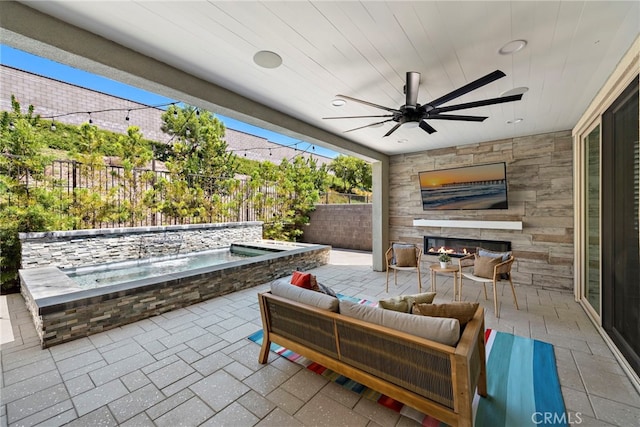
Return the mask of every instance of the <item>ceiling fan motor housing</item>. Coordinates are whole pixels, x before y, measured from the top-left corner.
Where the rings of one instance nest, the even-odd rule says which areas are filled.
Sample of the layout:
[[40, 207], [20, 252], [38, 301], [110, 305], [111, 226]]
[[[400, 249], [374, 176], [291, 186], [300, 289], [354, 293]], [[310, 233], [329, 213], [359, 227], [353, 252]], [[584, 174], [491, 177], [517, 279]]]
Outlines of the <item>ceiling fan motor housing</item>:
[[429, 134], [437, 131], [424, 120], [453, 120], [475, 122], [483, 122], [487, 117], [481, 116], [450, 114], [440, 114], [454, 111], [521, 100], [522, 94], [513, 95], [470, 102], [455, 105], [441, 106], [452, 100], [501, 78], [506, 76], [504, 72], [496, 70], [453, 91], [437, 99], [422, 105], [417, 103], [418, 92], [420, 81], [420, 73], [411, 71], [406, 73], [406, 82], [404, 89], [406, 96], [406, 103], [397, 109], [380, 105], [344, 95], [337, 96], [376, 108], [388, 111], [386, 115], [328, 117], [324, 119], [336, 119], [377, 117], [385, 120], [347, 130], [349, 132], [393, 121], [398, 123], [391, 129], [383, 136], [388, 136], [397, 130], [402, 125], [406, 123], [419, 123], [419, 127]]

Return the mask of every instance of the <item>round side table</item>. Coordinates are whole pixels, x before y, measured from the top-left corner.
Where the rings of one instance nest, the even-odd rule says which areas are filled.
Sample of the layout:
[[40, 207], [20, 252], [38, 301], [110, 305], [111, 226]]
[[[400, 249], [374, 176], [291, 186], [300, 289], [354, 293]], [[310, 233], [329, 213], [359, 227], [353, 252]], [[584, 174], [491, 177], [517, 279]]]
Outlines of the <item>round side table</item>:
[[450, 265], [444, 268], [441, 267], [440, 264], [431, 264], [429, 267], [431, 274], [431, 291], [434, 292], [436, 291], [436, 273], [453, 273], [454, 285], [454, 292], [453, 299], [456, 300], [457, 295], [459, 300], [458, 283], [458, 275], [459, 267], [454, 265]]

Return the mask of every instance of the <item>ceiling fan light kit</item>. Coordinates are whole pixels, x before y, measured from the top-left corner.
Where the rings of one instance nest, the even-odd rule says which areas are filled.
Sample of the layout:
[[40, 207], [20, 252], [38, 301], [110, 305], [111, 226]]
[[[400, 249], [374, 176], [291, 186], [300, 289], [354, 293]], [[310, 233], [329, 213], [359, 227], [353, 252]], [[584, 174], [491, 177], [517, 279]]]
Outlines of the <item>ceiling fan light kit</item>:
[[389, 136], [405, 123], [409, 127], [418, 127], [430, 134], [437, 131], [425, 120], [448, 120], [481, 122], [488, 118], [484, 116], [461, 115], [455, 114], [441, 114], [448, 112], [521, 100], [523, 95], [526, 90], [506, 96], [446, 106], [441, 106], [444, 104], [492, 82], [506, 76], [502, 71], [496, 70], [431, 102], [424, 104], [417, 103], [420, 80], [420, 73], [412, 71], [406, 73], [406, 83], [404, 87], [404, 92], [406, 96], [405, 104], [397, 108], [388, 107], [340, 94], [336, 95], [337, 98], [352, 101], [386, 111], [389, 114], [377, 115], [326, 117], [324, 119], [382, 118], [382, 120], [344, 131], [349, 132], [365, 128], [374, 127], [392, 121], [396, 123], [383, 137]]

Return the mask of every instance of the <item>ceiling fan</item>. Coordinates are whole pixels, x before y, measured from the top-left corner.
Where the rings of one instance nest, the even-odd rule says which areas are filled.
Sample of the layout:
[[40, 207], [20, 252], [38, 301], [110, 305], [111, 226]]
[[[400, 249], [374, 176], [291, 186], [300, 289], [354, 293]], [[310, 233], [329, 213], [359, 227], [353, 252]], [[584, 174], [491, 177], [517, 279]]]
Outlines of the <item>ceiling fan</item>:
[[349, 132], [393, 121], [397, 124], [383, 136], [389, 136], [401, 126], [406, 123], [419, 123], [419, 127], [430, 134], [437, 131], [425, 120], [454, 120], [480, 122], [484, 121], [488, 117], [480, 116], [441, 114], [442, 113], [489, 105], [516, 101], [522, 99], [522, 94], [513, 95], [441, 107], [441, 105], [501, 78], [506, 76], [504, 72], [496, 70], [431, 102], [424, 104], [417, 104], [418, 91], [420, 82], [420, 72], [407, 72], [404, 90], [406, 97], [406, 103], [398, 108], [386, 107], [366, 101], [343, 95], [338, 94], [337, 97], [367, 105], [390, 112], [392, 114], [380, 115], [325, 117], [323, 119], [379, 118], [388, 118], [381, 121], [347, 130]]

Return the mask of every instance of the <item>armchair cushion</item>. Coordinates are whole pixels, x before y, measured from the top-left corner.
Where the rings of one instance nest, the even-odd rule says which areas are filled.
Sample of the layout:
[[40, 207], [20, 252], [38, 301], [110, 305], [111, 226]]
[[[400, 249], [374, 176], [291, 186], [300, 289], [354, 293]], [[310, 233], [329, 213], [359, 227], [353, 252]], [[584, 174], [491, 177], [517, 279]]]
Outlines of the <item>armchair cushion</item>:
[[501, 261], [505, 261], [508, 260], [512, 253], [511, 251], [505, 252], [499, 252], [493, 251], [479, 247], [477, 247], [476, 252], [479, 256], [497, 258], [501, 258]]
[[474, 271], [473, 275], [480, 277], [492, 279], [494, 275], [494, 267], [502, 262], [502, 259], [497, 257], [485, 257], [475, 254]]

